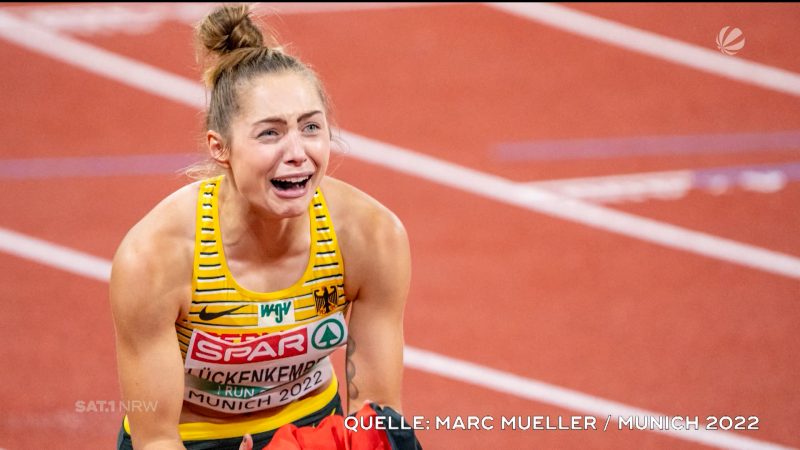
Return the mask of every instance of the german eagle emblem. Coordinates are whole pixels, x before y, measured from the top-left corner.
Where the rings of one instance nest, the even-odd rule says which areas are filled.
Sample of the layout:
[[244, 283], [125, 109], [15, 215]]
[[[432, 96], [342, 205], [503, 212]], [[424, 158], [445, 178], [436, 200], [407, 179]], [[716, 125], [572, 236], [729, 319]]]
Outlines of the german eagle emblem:
[[323, 315], [328, 314], [336, 308], [338, 301], [338, 290], [337, 286], [329, 286], [314, 291], [314, 296], [316, 305], [317, 315]]

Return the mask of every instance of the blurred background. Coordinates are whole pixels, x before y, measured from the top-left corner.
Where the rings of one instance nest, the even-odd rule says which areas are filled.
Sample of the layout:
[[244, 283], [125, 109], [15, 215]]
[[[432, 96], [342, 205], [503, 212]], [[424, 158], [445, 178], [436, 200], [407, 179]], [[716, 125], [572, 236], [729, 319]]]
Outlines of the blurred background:
[[[259, 3], [256, 10], [288, 49], [317, 69], [332, 98], [344, 149], [334, 155], [330, 174], [357, 186], [392, 209], [407, 227], [412, 244], [413, 280], [405, 318], [404, 414], [416, 420], [424, 448], [775, 448], [800, 446], [795, 424], [800, 420], [800, 282], [800, 50], [796, 44], [800, 13], [798, 4], [285, 4]], [[109, 262], [126, 231], [164, 197], [188, 181], [179, 170], [202, 156], [204, 94], [193, 52], [192, 27], [213, 4], [6, 4], [0, 6], [0, 205], [0, 340], [0, 448], [10, 450], [55, 446], [66, 449], [113, 448], [122, 417], [107, 289]], [[717, 417], [716, 431], [657, 430], [658, 425], [697, 417], [701, 428]], [[641, 431], [624, 424], [638, 415]], [[341, 352], [334, 361], [343, 381]]]

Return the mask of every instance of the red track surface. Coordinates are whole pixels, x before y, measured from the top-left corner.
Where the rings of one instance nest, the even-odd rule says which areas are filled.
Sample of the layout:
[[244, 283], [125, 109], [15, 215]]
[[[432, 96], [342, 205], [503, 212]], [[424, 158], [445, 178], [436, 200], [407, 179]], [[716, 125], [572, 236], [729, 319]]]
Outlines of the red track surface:
[[[385, 203], [404, 221], [412, 242], [414, 277], [405, 321], [408, 345], [671, 416], [754, 415], [760, 418], [760, 430], [740, 432], [744, 436], [788, 446], [800, 446], [795, 428], [800, 416], [800, 334], [800, 286], [797, 280], [641, 241], [521, 209], [345, 157], [334, 173]], [[800, 130], [800, 99], [605, 45], [478, 5], [288, 15], [274, 21], [283, 39], [321, 73], [335, 102], [338, 123], [346, 130], [517, 181], [795, 161], [799, 147], [767, 152], [510, 163], [493, 157], [492, 147], [505, 141]], [[8, 450], [58, 446], [65, 449], [112, 448], [121, 418], [120, 414], [76, 412], [75, 401], [119, 399], [106, 284], [5, 254], [0, 260], [4, 315], [0, 314], [2, 377], [0, 447]], [[0, 156], [4, 159], [48, 157], [185, 153], [196, 148], [202, 120], [197, 111], [0, 40], [0, 71], [3, 93], [0, 109]], [[126, 230], [158, 201], [185, 181], [173, 175], [98, 177], [1, 180], [4, 211], [0, 226], [110, 260]], [[568, 416], [582, 414], [410, 369], [403, 384], [405, 413], [428, 418], [471, 415], [495, 417], [495, 430], [418, 431], [425, 448], [697, 448], [698, 444], [656, 433], [636, 431], [499, 431], [500, 416]], [[740, 26], [749, 38], [741, 57], [790, 70], [800, 70], [794, 44], [800, 9], [797, 5], [656, 5], [618, 6], [581, 4], [575, 8], [712, 49], [717, 31], [724, 25]], [[771, 195], [737, 191], [718, 196], [697, 191], [679, 200], [621, 204], [616, 209], [796, 256], [800, 255], [800, 190], [793, 184]], [[82, 41], [191, 79], [199, 79], [191, 52], [191, 29], [186, 23], [168, 22], [146, 33], [78, 36]]]

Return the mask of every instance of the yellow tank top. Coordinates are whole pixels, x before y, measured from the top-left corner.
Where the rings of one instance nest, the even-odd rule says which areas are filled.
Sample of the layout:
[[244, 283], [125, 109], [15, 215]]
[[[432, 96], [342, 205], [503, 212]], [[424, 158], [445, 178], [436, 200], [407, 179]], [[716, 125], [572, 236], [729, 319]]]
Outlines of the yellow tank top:
[[[290, 287], [279, 291], [262, 293], [248, 290], [237, 283], [227, 266], [221, 238], [218, 202], [218, 196], [222, 176], [201, 182], [199, 190], [192, 286], [192, 301], [187, 321], [176, 323], [176, 330], [184, 362], [185, 374], [184, 401], [217, 411], [232, 413], [245, 413], [270, 409], [294, 402], [330, 381], [337, 385], [328, 355], [347, 342], [345, 311], [348, 303], [344, 293], [344, 266], [338, 243], [322, 192], [318, 188], [309, 206], [311, 246], [308, 264], [302, 277]], [[315, 411], [310, 407], [330, 400], [337, 391], [334, 387], [313, 396], [304, 398], [298, 403], [309, 404], [309, 411], [292, 404], [292, 416], [304, 415]], [[286, 417], [287, 423], [300, 417]]]

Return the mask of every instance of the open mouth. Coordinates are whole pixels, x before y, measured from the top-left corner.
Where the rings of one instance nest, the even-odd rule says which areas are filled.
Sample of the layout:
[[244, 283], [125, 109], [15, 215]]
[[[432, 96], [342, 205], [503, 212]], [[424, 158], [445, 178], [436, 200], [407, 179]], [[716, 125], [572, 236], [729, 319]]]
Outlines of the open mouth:
[[311, 178], [309, 174], [308, 176], [295, 177], [275, 178], [271, 180], [272, 185], [276, 187], [279, 191], [286, 191], [299, 190], [304, 189], [306, 185]]

